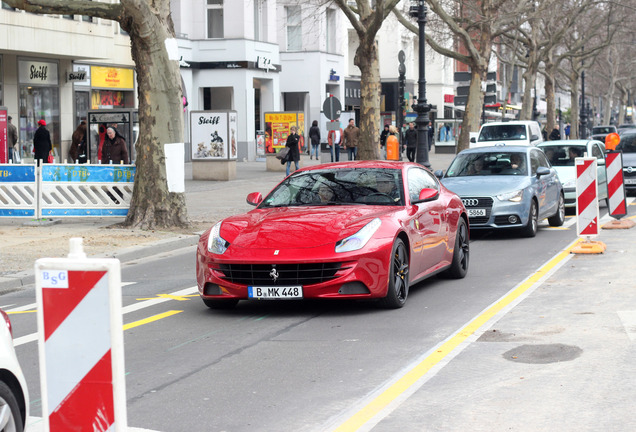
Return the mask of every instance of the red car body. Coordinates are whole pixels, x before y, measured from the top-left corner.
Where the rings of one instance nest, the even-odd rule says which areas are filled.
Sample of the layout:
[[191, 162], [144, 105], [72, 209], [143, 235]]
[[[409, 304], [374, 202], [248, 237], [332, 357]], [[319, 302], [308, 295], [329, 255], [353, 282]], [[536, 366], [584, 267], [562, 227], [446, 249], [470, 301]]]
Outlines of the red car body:
[[[284, 288], [301, 287], [302, 298], [366, 299], [371, 298], [387, 299], [392, 285], [406, 284], [401, 300], [388, 302], [388, 307], [401, 307], [406, 299], [409, 285], [446, 269], [457, 277], [464, 277], [468, 264], [468, 228], [466, 212], [461, 200], [442, 185], [434, 175], [420, 165], [406, 162], [357, 161], [319, 165], [301, 169], [289, 176], [261, 201], [260, 194], [252, 194], [247, 198], [259, 203], [257, 208], [244, 214], [226, 218], [201, 236], [196, 253], [196, 275], [200, 295], [207, 305], [214, 308], [234, 307], [239, 299], [258, 298], [269, 288], [269, 298], [288, 298]], [[355, 194], [356, 202], [322, 204], [313, 202], [305, 204], [274, 205], [278, 195], [289, 194], [284, 187], [294, 190], [293, 183], [304, 179], [307, 189], [316, 190], [311, 182], [316, 178], [340, 179], [368, 177], [367, 173], [384, 173], [396, 179], [395, 202], [365, 202], [369, 196], [384, 195], [365, 188]], [[361, 248], [337, 253], [338, 245], [351, 236], [357, 241], [360, 230], [367, 225], [375, 230]], [[220, 236], [225, 250], [222, 254], [211, 252], [209, 248], [210, 235]], [[342, 196], [355, 188], [354, 183], [334, 186]], [[460, 255], [460, 269], [453, 265], [455, 255]], [[459, 226], [464, 226], [461, 241], [456, 237]], [[430, 188], [419, 188], [420, 184], [435, 186]], [[455, 252], [458, 243], [462, 249]]]

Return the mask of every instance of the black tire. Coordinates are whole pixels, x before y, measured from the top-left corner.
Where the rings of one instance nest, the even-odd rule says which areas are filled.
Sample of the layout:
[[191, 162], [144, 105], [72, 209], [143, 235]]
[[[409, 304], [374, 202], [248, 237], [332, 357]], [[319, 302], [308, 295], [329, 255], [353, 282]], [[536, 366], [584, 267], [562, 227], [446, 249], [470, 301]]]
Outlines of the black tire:
[[398, 238], [393, 245], [391, 259], [389, 263], [390, 267], [389, 281], [388, 285], [387, 294], [380, 302], [381, 306], [390, 309], [395, 309], [403, 307], [408, 296], [409, 288], [409, 258], [406, 246], [402, 240]]
[[448, 277], [456, 279], [460, 279], [465, 277], [467, 273], [469, 264], [469, 238], [467, 225], [464, 219], [460, 217], [457, 228], [454, 250], [451, 265], [444, 273]]
[[205, 305], [211, 309], [222, 310], [227, 310], [234, 309], [238, 303], [239, 299], [222, 299], [218, 300], [214, 299], [202, 299]]
[[[24, 430], [23, 423], [19, 407], [19, 405], [15, 396], [9, 387], [4, 382], [0, 382], [0, 424], [4, 425], [2, 431], [11, 432], [21, 432]], [[9, 409], [5, 409], [7, 406]]]
[[536, 201], [532, 200], [531, 208], [529, 212], [529, 216], [528, 221], [525, 227], [521, 231], [522, 236], [530, 238], [536, 236], [538, 229], [538, 207]]
[[563, 225], [565, 220], [565, 209], [564, 198], [563, 194], [560, 194], [557, 212], [553, 216], [548, 219], [549, 225], [554, 227], [558, 227]]

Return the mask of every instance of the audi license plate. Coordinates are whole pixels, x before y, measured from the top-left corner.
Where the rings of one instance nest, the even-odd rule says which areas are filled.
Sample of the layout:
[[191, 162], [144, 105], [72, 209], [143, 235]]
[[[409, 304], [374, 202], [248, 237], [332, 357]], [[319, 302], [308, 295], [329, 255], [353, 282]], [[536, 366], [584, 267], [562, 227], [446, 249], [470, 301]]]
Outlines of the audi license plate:
[[273, 287], [264, 287], [248, 286], [248, 298], [259, 299], [302, 299], [303, 297], [302, 286]]
[[625, 178], [624, 180], [626, 185], [627, 184], [631, 184], [629, 185], [636, 184], [636, 178]]
[[467, 209], [468, 215], [470, 217], [481, 217], [486, 216], [486, 209]]

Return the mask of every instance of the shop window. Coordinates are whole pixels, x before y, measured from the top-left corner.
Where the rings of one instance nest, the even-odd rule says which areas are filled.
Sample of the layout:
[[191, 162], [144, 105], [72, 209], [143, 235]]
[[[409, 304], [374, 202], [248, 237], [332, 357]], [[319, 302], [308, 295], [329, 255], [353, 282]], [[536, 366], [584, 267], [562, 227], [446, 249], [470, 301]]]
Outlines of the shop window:
[[33, 143], [33, 136], [38, 126], [37, 122], [41, 119], [45, 120], [50, 133], [53, 146], [58, 155], [60, 154], [60, 146], [61, 142], [60, 129], [59, 104], [59, 89], [55, 87], [20, 86], [19, 115], [19, 140], [21, 144], [21, 156], [28, 158], [32, 157]]
[[223, 0], [207, 0], [207, 38], [224, 38], [223, 12]]
[[302, 34], [301, 11], [301, 6], [288, 6], [285, 7], [287, 19], [286, 20], [287, 42], [287, 51], [300, 51], [302, 48]]

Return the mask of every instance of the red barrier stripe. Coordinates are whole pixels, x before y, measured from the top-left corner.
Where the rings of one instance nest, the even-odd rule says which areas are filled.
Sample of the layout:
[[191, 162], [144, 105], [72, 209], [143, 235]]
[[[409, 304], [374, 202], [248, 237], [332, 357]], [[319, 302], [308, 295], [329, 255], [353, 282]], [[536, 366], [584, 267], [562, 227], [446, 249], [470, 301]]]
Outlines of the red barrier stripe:
[[622, 176], [618, 175], [617, 175], [608, 182], [608, 187], [609, 195], [611, 196], [616, 192], [619, 190], [620, 186], [624, 185], [623, 184], [623, 180]]
[[578, 202], [578, 212], [579, 214], [591, 204], [595, 202], [597, 198], [596, 190], [596, 186], [593, 181], [577, 198]]
[[92, 289], [106, 273], [105, 271], [68, 271], [68, 288], [43, 288], [42, 293], [44, 316], [44, 336], [46, 341], [50, 336], [69, 315], [81, 301]]
[[581, 231], [580, 235], [598, 235], [597, 221], [596, 217]]
[[50, 432], [89, 431], [106, 431], [114, 422], [114, 403], [112, 374], [111, 351], [109, 350], [93, 368], [69, 394], [59, 406], [50, 414], [49, 419]]

